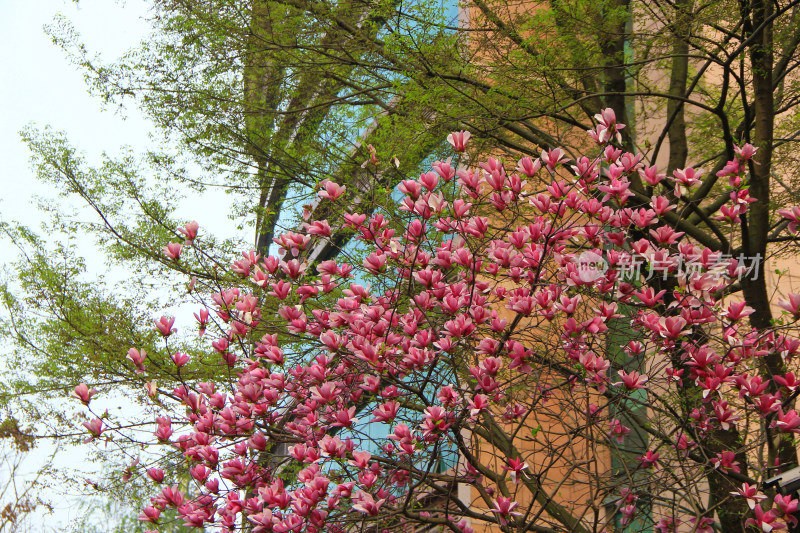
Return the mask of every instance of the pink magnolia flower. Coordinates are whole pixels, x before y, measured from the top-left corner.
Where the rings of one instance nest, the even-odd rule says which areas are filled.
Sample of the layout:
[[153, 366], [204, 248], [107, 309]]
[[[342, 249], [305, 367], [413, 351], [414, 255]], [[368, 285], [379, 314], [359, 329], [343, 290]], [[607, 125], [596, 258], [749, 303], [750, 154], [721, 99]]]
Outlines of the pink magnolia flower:
[[190, 359], [188, 355], [184, 353], [176, 352], [171, 357], [174, 364], [179, 368], [183, 366], [188, 363]]
[[623, 129], [627, 126], [625, 124], [617, 123], [615, 112], [612, 108], [605, 108], [599, 113], [593, 117], [605, 128], [618, 131]]
[[663, 196], [652, 196], [650, 204], [657, 216], [661, 216], [665, 213], [670, 211], [676, 209], [676, 206], [670, 203], [669, 199]]
[[750, 196], [749, 193], [749, 189], [741, 189], [743, 190], [733, 191], [730, 193], [730, 197], [733, 204], [740, 206], [740, 213], [744, 213], [747, 209], [748, 205], [757, 201], [757, 199]]
[[147, 475], [155, 482], [159, 483], [163, 482], [165, 475], [164, 471], [159, 468], [154, 467], [146, 470]]
[[485, 410], [488, 406], [488, 399], [485, 395], [481, 394], [476, 394], [473, 399], [468, 400], [468, 406], [470, 411], [470, 416], [473, 417]]
[[103, 423], [100, 418], [96, 418], [90, 421], [81, 424], [86, 428], [90, 435], [84, 442], [88, 442], [100, 436], [104, 431]]
[[424, 418], [420, 428], [422, 428], [424, 437], [434, 437], [445, 431], [452, 425], [452, 418], [446, 410], [440, 406], [428, 406], [424, 412]]
[[778, 418], [773, 422], [773, 426], [784, 432], [800, 433], [800, 417], [794, 409], [793, 409], [784, 414], [782, 410], [778, 410]]
[[460, 521], [456, 524], [461, 533], [475, 533], [475, 530], [467, 524], [467, 520], [465, 519]]
[[638, 457], [638, 459], [642, 464], [642, 468], [649, 468], [653, 467], [657, 469], [659, 465], [658, 466], [658, 461], [660, 457], [660, 453], [648, 450], [644, 456]]
[[158, 440], [162, 442], [167, 442], [173, 433], [172, 427], [172, 420], [168, 417], [157, 417], [156, 421], [157, 427], [156, 431], [154, 433]]
[[502, 468], [509, 471], [511, 479], [515, 484], [519, 484], [521, 481], [521, 476], [528, 468], [528, 464], [520, 458], [513, 459], [508, 459], [508, 466], [502, 465]]
[[734, 150], [738, 158], [745, 161], [752, 159], [759, 149], [748, 143], [746, 143], [740, 147], [740, 146], [734, 144]]
[[169, 336], [177, 331], [173, 326], [175, 321], [175, 317], [170, 317], [162, 316], [161, 318], [154, 321], [155, 325], [155, 329], [165, 338]]
[[332, 232], [331, 228], [327, 220], [320, 221], [314, 221], [310, 223], [303, 223], [303, 227], [309, 235], [314, 235], [324, 237], [329, 237]]
[[729, 223], [740, 223], [741, 221], [739, 215], [744, 213], [742, 206], [735, 205], [731, 206], [724, 205], [720, 207], [720, 215], [713, 217], [716, 220], [720, 220]]
[[434, 191], [438, 184], [439, 178], [438, 174], [434, 172], [427, 172], [420, 175], [419, 182], [423, 187], [429, 191]]
[[759, 492], [757, 485], [750, 485], [747, 483], [743, 483], [741, 488], [734, 492], [729, 493], [735, 496], [741, 496], [745, 498], [750, 509], [753, 510], [760, 501], [767, 498], [767, 496]]
[[611, 178], [608, 184], [604, 184], [597, 187], [599, 191], [606, 193], [602, 200], [604, 203], [613, 198], [617, 200], [620, 205], [624, 205], [630, 197], [634, 196], [633, 192], [629, 190], [630, 184], [626, 179]]
[[456, 170], [451, 166], [452, 158], [449, 158], [445, 161], [438, 161], [433, 163], [432, 167], [436, 172], [445, 182], [449, 182], [456, 174]]
[[127, 354], [127, 358], [132, 361], [137, 368], [137, 372], [140, 373], [144, 372], [144, 367], [143, 365], [147, 354], [145, 350], [138, 350], [135, 348], [130, 348]]
[[353, 424], [358, 422], [358, 418], [355, 417], [356, 407], [352, 406], [347, 409], [340, 409], [335, 412], [333, 417], [334, 421], [331, 425], [331, 427], [343, 427], [348, 428], [352, 426]]
[[182, 245], [178, 243], [168, 243], [163, 249], [164, 254], [172, 261], [177, 261], [181, 255], [182, 249]]
[[[346, 204], [326, 211], [331, 220], [315, 220], [307, 205], [301, 228], [276, 236], [277, 254], [264, 257], [251, 250], [198, 287], [197, 299], [216, 282], [211, 306], [195, 314], [202, 334], [214, 311], [224, 332], [210, 342], [214, 355], [232, 368], [224, 386], [188, 380], [162, 396], [170, 415], [157, 418], [152, 442], [179, 454], [190, 497], [174, 487], [162, 485], [140, 517], [154, 524], [168, 506], [170, 517], [196, 528], [238, 529], [246, 515], [254, 531], [344, 531], [339, 518], [354, 510], [375, 526], [375, 517], [399, 510], [403, 492], [419, 486], [421, 467], [445, 440], [495, 422], [507, 427], [509, 437], [538, 404], [600, 429], [603, 445], [614, 448], [632, 431], [608, 411], [610, 404], [600, 400], [609, 387], [612, 364], [600, 347], [616, 318], [631, 324], [633, 338], [622, 342], [630, 359], [646, 361], [649, 369], [619, 370], [615, 385], [624, 393], [657, 385], [651, 400], [670, 402], [669, 382], [676, 381], [697, 401], [687, 411], [692, 434], [699, 441], [715, 430], [731, 430], [743, 415], [766, 420], [779, 432], [800, 433], [800, 416], [785, 401], [800, 385], [791, 371], [768, 377], [758, 368], [765, 353], [789, 360], [800, 348], [793, 331], [754, 330], [742, 320], [754, 312], [745, 303], [719, 297], [738, 274], [738, 263], [678, 232], [671, 213], [683, 204], [670, 193], [621, 208], [632, 195], [631, 178], [666, 191], [664, 174], [611, 144], [622, 128], [612, 110], [602, 111], [590, 135], [603, 146], [590, 156], [568, 161], [564, 151], [555, 147], [535, 159], [523, 157], [513, 172], [497, 159], [467, 163], [474, 168], [457, 170], [449, 160], [399, 185], [401, 218], [391, 218], [392, 209], [349, 214]], [[758, 506], [763, 496], [747, 483], [737, 492], [753, 510], [751, 524], [765, 531], [792, 522], [799, 503], [794, 497], [780, 497], [770, 511]], [[745, 145], [728, 168], [732, 194], [717, 214], [730, 223], [741, 219], [752, 199], [741, 179], [754, 149]], [[482, 477], [474, 465], [458, 464], [458, 474], [483, 487], [491, 500], [488, 520], [505, 524], [522, 514], [518, 502]], [[359, 242], [354, 266], [311, 253], [340, 229], [348, 229]], [[288, 447], [282, 460], [297, 467], [288, 489], [258, 457], [280, 444]], [[735, 451], [723, 446], [709, 455], [718, 475], [735, 474], [740, 468]], [[658, 483], [653, 471], [667, 466], [655, 448], [638, 457], [643, 483]], [[635, 492], [613, 488], [624, 523], [631, 523], [638, 511]], [[697, 445], [676, 429], [669, 467], [678, 467]], [[524, 385], [526, 374], [533, 380], [549, 361], [565, 371], [563, 383]], [[528, 464], [519, 456], [494, 465], [516, 482], [527, 481]], [[701, 172], [682, 168], [670, 180], [679, 194], [700, 183]], [[370, 419], [390, 426], [389, 434], [370, 435], [356, 419], [361, 405]], [[347, 188], [325, 179], [318, 190], [318, 200], [342, 200]], [[676, 278], [674, 287], [664, 290], [647, 276], [647, 263]], [[443, 386], [453, 374], [441, 366], [469, 354], [459, 384]], [[161, 317], [154, 326], [164, 338], [174, 333], [175, 318]], [[448, 139], [456, 151], [466, 151], [469, 132], [454, 132]], [[408, 526], [401, 520], [441, 516], [429, 508], [416, 515], [391, 517], [398, 529]], [[800, 295], [790, 295], [780, 307], [800, 319]], [[138, 372], [144, 372], [146, 353], [132, 348], [127, 354]], [[793, 232], [800, 226], [800, 208], [781, 211]], [[189, 246], [198, 235], [196, 221], [177, 231]], [[84, 423], [92, 440], [104, 433], [103, 418]], [[699, 517], [682, 528], [709, 532], [712, 518]], [[677, 530], [677, 519], [664, 517], [655, 528], [663, 533]], [[73, 394], [87, 404], [95, 392], [82, 382]], [[183, 246], [174, 242], [165, 248], [166, 257], [177, 262]], [[553, 178], [528, 184], [522, 180], [540, 175], [543, 165]], [[170, 355], [177, 368], [186, 365], [190, 356], [180, 352]], [[163, 470], [148, 468], [146, 477], [163, 484]], [[715, 333], [708, 341], [689, 333], [704, 327]], [[554, 175], [564, 163], [576, 174], [572, 179]], [[641, 260], [645, 270], [631, 276], [623, 270]], [[149, 394], [155, 397], [156, 383], [142, 379]], [[369, 164], [378, 163], [377, 151], [369, 146]], [[530, 435], [552, 431], [539, 425]], [[379, 443], [364, 451], [370, 437]], [[371, 289], [366, 280], [382, 277]], [[696, 266], [696, 275], [679, 275]]]
[[202, 337], [205, 333], [209, 318], [209, 311], [206, 309], [201, 309], [199, 313], [194, 313], [195, 318], [198, 322], [199, 328], [199, 336]]
[[529, 157], [522, 157], [518, 162], [516, 170], [521, 173], [530, 178], [534, 176], [538, 172], [541, 167], [541, 162], [538, 158], [533, 160]]
[[667, 317], [659, 320], [659, 322], [663, 328], [661, 334], [663, 336], [669, 339], [676, 339], [682, 334], [687, 323], [685, 319], [681, 317]]
[[797, 378], [793, 372], [788, 372], [783, 376], [777, 375], [773, 376], [773, 380], [780, 385], [786, 388], [791, 392], [794, 392], [800, 386], [800, 382]]
[[746, 302], [731, 302], [725, 312], [725, 316], [731, 320], [736, 321], [748, 316], [754, 313], [756, 311], [751, 307], [747, 306]]
[[796, 515], [798, 511], [798, 505], [800, 502], [795, 498], [796, 494], [792, 495], [792, 494], [783, 496], [779, 494], [774, 496], [774, 501], [778, 509], [781, 511], [783, 520], [792, 526], [797, 527], [798, 523], [798, 519]]
[[160, 516], [161, 512], [157, 507], [149, 506], [144, 508], [138, 518], [140, 521], [154, 523], [158, 523]]
[[769, 533], [774, 529], [784, 528], [782, 524], [776, 524], [775, 521], [777, 517], [773, 509], [766, 511], [759, 505], [754, 508], [755, 513], [755, 517], [748, 518], [745, 523], [746, 526], [751, 525], [759, 529], [764, 533]]
[[211, 473], [211, 470], [206, 466], [202, 464], [197, 464], [189, 469], [190, 474], [192, 478], [202, 483], [204, 483]]
[[715, 174], [719, 177], [723, 177], [728, 176], [730, 185], [733, 187], [738, 187], [741, 183], [741, 179], [740, 174], [744, 172], [745, 167], [742, 163], [742, 161], [738, 159], [732, 160], [727, 162], [723, 169]]
[[498, 496], [495, 502], [495, 506], [490, 510], [500, 515], [501, 524], [506, 525], [508, 522], [508, 517], [521, 516], [521, 513], [513, 511], [515, 508], [519, 506], [519, 502], [514, 501], [512, 498], [508, 497]]
[[593, 129], [587, 130], [587, 132], [597, 144], [601, 146], [607, 144], [611, 140], [612, 136], [612, 132], [601, 124], [599, 124]]
[[376, 501], [372, 495], [359, 490], [353, 500], [354, 502], [352, 508], [361, 513], [370, 516], [376, 516], [386, 499], [384, 498]]
[[318, 197], [325, 199], [336, 200], [342, 196], [346, 190], [346, 186], [339, 185], [325, 178], [319, 185], [323, 188], [318, 193]]
[[92, 397], [97, 391], [94, 387], [89, 389], [86, 383], [82, 383], [75, 387], [72, 393], [72, 396], [78, 399], [86, 405], [88, 405]]
[[373, 412], [374, 418], [370, 421], [386, 422], [390, 422], [394, 420], [399, 410], [400, 406], [398, 402], [391, 400], [393, 401], [388, 401], [378, 406]]
[[173, 486], [167, 486], [163, 487], [162, 492], [162, 496], [167, 505], [175, 507], [179, 507], [183, 504], [184, 500], [184, 496], [177, 485]]
[[789, 299], [787, 300], [779, 299], [778, 306], [787, 311], [796, 317], [800, 317], [800, 294], [795, 294], [791, 293], [788, 295]]
[[387, 256], [380, 253], [373, 252], [366, 258], [365, 258], [362, 264], [369, 272], [376, 274], [383, 272], [385, 268], [387, 260]]
[[650, 230], [649, 232], [659, 244], [675, 244], [684, 234], [684, 232], [677, 232], [669, 226], [662, 226], [654, 230]]
[[673, 176], [676, 181], [677, 182], [690, 188], [700, 182], [700, 177], [703, 173], [703, 171], [692, 168], [687, 168], [683, 169], [678, 169], [674, 171]]
[[656, 533], [675, 533], [678, 531], [678, 527], [681, 522], [680, 520], [673, 517], [666, 517], [661, 519], [655, 527]]
[[662, 290], [657, 293], [655, 291], [652, 287], [647, 287], [633, 293], [642, 303], [651, 308], [655, 307], [661, 302], [663, 297], [666, 293], [666, 290]]
[[197, 237], [199, 226], [198, 222], [194, 221], [190, 221], [184, 228], [179, 228], [177, 231], [185, 236], [185, 245], [190, 245]]
[[716, 454], [716, 457], [711, 460], [715, 469], [719, 469], [725, 472], [730, 472], [739, 473], [741, 470], [739, 466], [739, 462], [735, 460], [735, 454], [731, 451], [727, 450]]
[[372, 144], [368, 144], [366, 148], [370, 156], [369, 158], [362, 163], [361, 168], [366, 168], [370, 164], [376, 165], [379, 161], [377, 155], [377, 150]]
[[631, 430], [627, 427], [622, 424], [619, 419], [613, 419], [610, 424], [610, 432], [609, 436], [615, 439], [619, 445], [624, 443], [625, 437], [629, 434]]
[[367, 468], [369, 466], [372, 455], [366, 451], [355, 451], [352, 453], [353, 459], [348, 463], [362, 470]]
[[618, 373], [622, 381], [614, 384], [615, 385], [623, 385], [629, 389], [644, 389], [649, 378], [645, 375], [641, 375], [635, 371], [628, 373], [621, 369]]
[[665, 174], [658, 173], [658, 170], [656, 166], [650, 166], [638, 170], [638, 172], [641, 177], [649, 186], [653, 187], [657, 185], [664, 179], [667, 178]]
[[464, 152], [471, 135], [469, 131], [462, 130], [458, 132], [454, 132], [450, 133], [447, 137], [447, 142], [451, 144], [456, 152]]
[[123, 482], [128, 482], [132, 478], [134, 470], [139, 463], [139, 457], [133, 460], [131, 464], [127, 466], [122, 476]]
[[694, 524], [693, 532], [697, 533], [714, 533], [713, 523], [714, 523], [713, 519], [709, 517], [693, 517], [689, 519], [690, 523]]

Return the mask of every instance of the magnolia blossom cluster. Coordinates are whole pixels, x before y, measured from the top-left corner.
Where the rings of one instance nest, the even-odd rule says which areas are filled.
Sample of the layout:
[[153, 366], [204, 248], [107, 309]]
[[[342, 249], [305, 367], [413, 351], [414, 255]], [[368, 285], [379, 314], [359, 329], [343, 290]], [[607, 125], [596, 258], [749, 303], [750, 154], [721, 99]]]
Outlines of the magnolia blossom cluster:
[[[418, 178], [401, 181], [399, 214], [348, 212], [347, 187], [325, 180], [318, 195], [339, 218], [307, 221], [301, 229], [275, 238], [281, 254], [267, 257], [248, 251], [230, 269], [242, 282], [215, 292], [197, 316], [201, 332], [216, 332], [208, 351], [235, 379], [216, 383], [191, 381], [191, 357], [175, 352], [169, 359], [181, 385], [160, 395], [178, 402], [180, 415], [165, 413], [156, 420], [152, 443], [177, 449], [191, 481], [187, 487], [151, 464], [140, 471], [160, 487], [139, 518], [154, 528], [174, 519], [188, 527], [261, 532], [378, 530], [405, 531], [426, 523], [465, 533], [482, 524], [512, 529], [530, 521], [589, 532], [586, 512], [571, 523], [547, 476], [538, 412], [564, 409], [561, 424], [574, 424], [574, 437], [613, 453], [629, 443], [632, 427], [623, 410], [644, 393], [655, 417], [648, 444], [624, 481], [604, 478], [597, 502], [615, 498], [625, 524], [641, 514], [640, 497], [647, 486], [666, 483], [678, 501], [691, 497], [677, 471], [689, 470], [744, 485], [731, 496], [751, 510], [750, 522], [765, 531], [796, 521], [797, 500], [758, 493], [758, 474], [744, 468], [751, 458], [739, 447], [711, 451], [715, 432], [767, 427], [790, 436], [800, 432], [800, 415], [785, 402], [800, 386], [793, 372], [768, 377], [759, 373], [759, 358], [777, 352], [788, 362], [800, 347], [800, 342], [785, 331], [754, 331], [744, 320], [753, 310], [739, 301], [721, 297], [746, 265], [694, 242], [670, 218], [682, 196], [700, 182], [701, 171], [681, 168], [668, 177], [611, 144], [624, 126], [606, 109], [590, 136], [601, 145], [599, 156], [570, 160], [560, 148], [517, 161], [514, 172], [494, 157], [469, 169], [442, 160]], [[724, 220], [735, 224], [752, 203], [743, 174], [756, 149], [746, 144], [723, 172], [729, 179], [729, 201], [721, 210]], [[674, 531], [682, 521], [709, 532], [715, 516], [699, 502], [652, 506], [658, 532]], [[333, 228], [351, 230], [364, 249], [361, 260], [329, 260], [310, 266], [304, 259], [318, 241], [331, 238]], [[642, 258], [663, 266], [665, 284], [622, 276], [624, 266]], [[151, 356], [134, 346], [128, 356], [137, 372], [147, 373]], [[686, 419], [668, 402], [681, 393], [696, 400]], [[99, 419], [85, 424], [92, 440], [101, 439], [113, 429]], [[165, 338], [175, 334], [174, 318], [156, 319], [155, 328]], [[466, 151], [470, 134], [461, 131], [448, 137], [456, 152]], [[645, 198], [630, 186], [634, 176], [655, 190]], [[800, 295], [780, 304], [796, 318], [800, 315]], [[74, 394], [87, 405], [95, 392], [82, 383]], [[180, 244], [165, 248], [167, 259], [180, 262]], [[180, 232], [194, 242], [199, 227], [192, 223]], [[690, 276], [679, 273], [679, 264], [698, 264]], [[627, 332], [622, 342], [614, 332], [622, 324]], [[798, 216], [787, 210], [794, 231]]]

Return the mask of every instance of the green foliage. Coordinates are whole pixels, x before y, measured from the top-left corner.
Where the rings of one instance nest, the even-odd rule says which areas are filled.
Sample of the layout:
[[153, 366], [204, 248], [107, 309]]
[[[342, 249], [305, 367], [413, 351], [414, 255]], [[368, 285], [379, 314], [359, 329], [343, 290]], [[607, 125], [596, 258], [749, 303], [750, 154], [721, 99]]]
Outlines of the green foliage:
[[[149, 498], [152, 494], [152, 487], [137, 475], [121, 483], [122, 472], [108, 469], [101, 477], [110, 480], [118, 480], [116, 482], [93, 486], [94, 494], [79, 499], [76, 503], [80, 518], [70, 525], [70, 531], [94, 533], [143, 533], [153, 528], [137, 519], [141, 509], [149, 503]], [[184, 533], [192, 530], [181, 525], [182, 521], [177, 516], [177, 511], [173, 509], [163, 513], [158, 530], [164, 533]]]
[[[40, 179], [60, 196], [40, 202], [55, 229], [43, 238], [26, 228], [5, 223], [0, 229], [20, 250], [22, 259], [5, 270], [1, 287], [0, 337], [5, 338], [10, 365], [0, 397], [4, 409], [17, 408], [20, 418], [40, 418], [58, 435], [64, 427], [81, 429], [71, 410], [54, 402], [82, 381], [138, 399], [144, 383], [124, 355], [131, 346], [147, 350], [163, 391], [181, 380], [166, 361], [178, 349], [194, 356], [184, 371], [211, 380], [228, 370], [212, 357], [199, 352], [188, 334], [165, 343], [150, 328], [153, 318], [227, 286], [225, 268], [246, 244], [205, 226], [200, 212], [201, 238], [174, 262], [163, 256], [163, 245], [184, 240], [176, 230], [186, 222], [179, 213], [199, 192], [228, 192], [231, 205], [218, 208], [250, 232], [260, 253], [268, 250], [276, 230], [298, 227], [302, 208], [314, 200], [317, 185], [326, 178], [348, 186], [349, 209], [365, 213], [392, 209], [390, 195], [399, 180], [415, 176], [423, 162], [443, 157], [442, 140], [450, 130], [465, 128], [474, 133], [470, 157], [529, 154], [557, 145], [580, 149], [577, 133], [593, 126], [592, 117], [601, 107], [612, 106], [627, 124], [625, 143], [642, 145], [654, 161], [667, 133], [662, 119], [669, 100], [663, 89], [674, 66], [676, 38], [689, 46], [688, 78], [680, 89], [686, 118], [681, 133], [694, 149], [680, 167], [730, 158], [733, 142], [750, 140], [753, 123], [749, 69], [740, 10], [727, 0], [704, 4], [568, 0], [537, 3], [535, 9], [502, 0], [477, 0], [469, 6], [469, 27], [458, 28], [447, 5], [438, 2], [261, 0], [153, 0], [152, 35], [112, 64], [93, 56], [69, 22], [59, 18], [47, 31], [85, 74], [91, 90], [105, 107], [135, 105], [154, 123], [154, 147], [142, 155], [124, 149], [93, 164], [63, 133], [30, 127], [23, 132]], [[797, 105], [800, 85], [795, 77], [798, 19], [795, 15], [775, 18], [776, 80], [776, 172], [799, 164], [793, 145], [800, 122]], [[683, 223], [714, 238], [723, 232], [712, 219], [715, 204], [729, 192], [711, 177], [707, 190], [680, 214]], [[196, 277], [196, 290], [179, 301], [162, 301], [159, 290], [187, 282]], [[399, 158], [399, 168], [381, 173], [367, 164], [369, 144], [382, 162]], [[106, 257], [103, 268], [81, 258], [88, 237]], [[795, 178], [789, 175], [776, 195], [779, 201], [797, 200]], [[344, 247], [351, 234], [342, 231], [337, 242], [352, 263], [362, 260], [358, 246]], [[276, 303], [268, 298], [263, 314], [268, 318]], [[316, 212], [315, 218], [334, 218], [333, 212]], [[257, 333], [272, 331], [267, 319]], [[116, 514], [102, 504], [97, 512]], [[729, 67], [720, 74], [721, 57]]]

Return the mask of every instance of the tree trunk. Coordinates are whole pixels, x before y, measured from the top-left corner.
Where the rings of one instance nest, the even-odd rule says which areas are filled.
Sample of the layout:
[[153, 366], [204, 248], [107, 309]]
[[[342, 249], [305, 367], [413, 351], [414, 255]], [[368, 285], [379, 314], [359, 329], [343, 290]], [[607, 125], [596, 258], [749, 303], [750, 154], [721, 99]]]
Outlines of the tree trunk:
[[[689, 62], [689, 37], [691, 33], [691, 13], [693, 9], [693, 0], [680, 0], [675, 4], [676, 14], [674, 23], [671, 67], [670, 72], [670, 83], [668, 91], [669, 95], [681, 99], [685, 96]], [[686, 134], [685, 111], [684, 101], [670, 98], [667, 102], [667, 120], [669, 147], [669, 159], [667, 169], [667, 175], [671, 174], [675, 170], [685, 167], [688, 154], [688, 147]]]

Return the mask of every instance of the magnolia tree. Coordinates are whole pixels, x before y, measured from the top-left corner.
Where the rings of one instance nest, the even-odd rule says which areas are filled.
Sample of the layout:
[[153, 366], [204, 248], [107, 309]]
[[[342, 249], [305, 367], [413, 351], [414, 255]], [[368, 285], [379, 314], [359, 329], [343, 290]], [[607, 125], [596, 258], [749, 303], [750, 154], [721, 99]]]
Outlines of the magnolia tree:
[[[707, 249], [674, 228], [679, 200], [697, 183], [701, 171], [688, 168], [667, 176], [614, 146], [622, 126], [607, 109], [590, 135], [598, 146], [594, 155], [569, 161], [559, 148], [518, 161], [513, 171], [495, 158], [468, 169], [450, 160], [432, 164], [432, 170], [400, 184], [399, 214], [348, 212], [350, 191], [328, 180], [321, 184], [318, 201], [327, 204], [328, 220], [306, 220], [302, 230], [278, 236], [279, 255], [262, 257], [250, 251], [230, 267], [241, 282], [217, 288], [196, 315], [211, 358], [228, 371], [216, 383], [191, 381], [182, 372], [193, 357], [170, 349], [174, 318], [156, 319], [178, 387], [161, 391], [153, 381], [146, 384], [160, 412], [148, 443], [168, 459], [143, 461], [127, 474], [150, 478], [154, 496], [138, 518], [154, 531], [176, 527], [263, 532], [314, 531], [413, 531], [427, 527], [456, 532], [487, 531], [694, 531], [795, 528], [798, 499], [765, 490], [763, 480], [795, 465], [770, 463], [768, 452], [800, 433], [800, 417], [792, 407], [800, 382], [789, 369], [800, 346], [792, 324], [800, 315], [800, 294], [775, 303], [787, 312], [770, 330], [755, 330], [746, 319], [754, 311], [736, 295], [742, 278], [757, 275], [756, 258], [734, 257]], [[734, 230], [749, 207], [747, 167], [756, 149], [744, 144], [722, 172], [729, 197], [720, 217]], [[335, 259], [309, 265], [309, 253], [320, 242], [350, 231], [356, 240]], [[90, 442], [103, 443], [116, 433], [133, 438], [108, 415], [85, 422]], [[164, 251], [175, 262], [197, 246], [198, 224], [184, 227], [185, 243], [171, 243]], [[127, 356], [145, 380], [154, 358], [134, 346]], [[786, 371], [770, 376], [761, 361], [769, 354], [781, 357]], [[634, 174], [654, 191], [651, 198], [637, 197], [628, 187]], [[459, 158], [470, 134], [458, 131], [448, 138]], [[89, 408], [94, 391], [81, 383], [74, 392]], [[790, 233], [800, 220], [800, 210], [785, 210]]]

